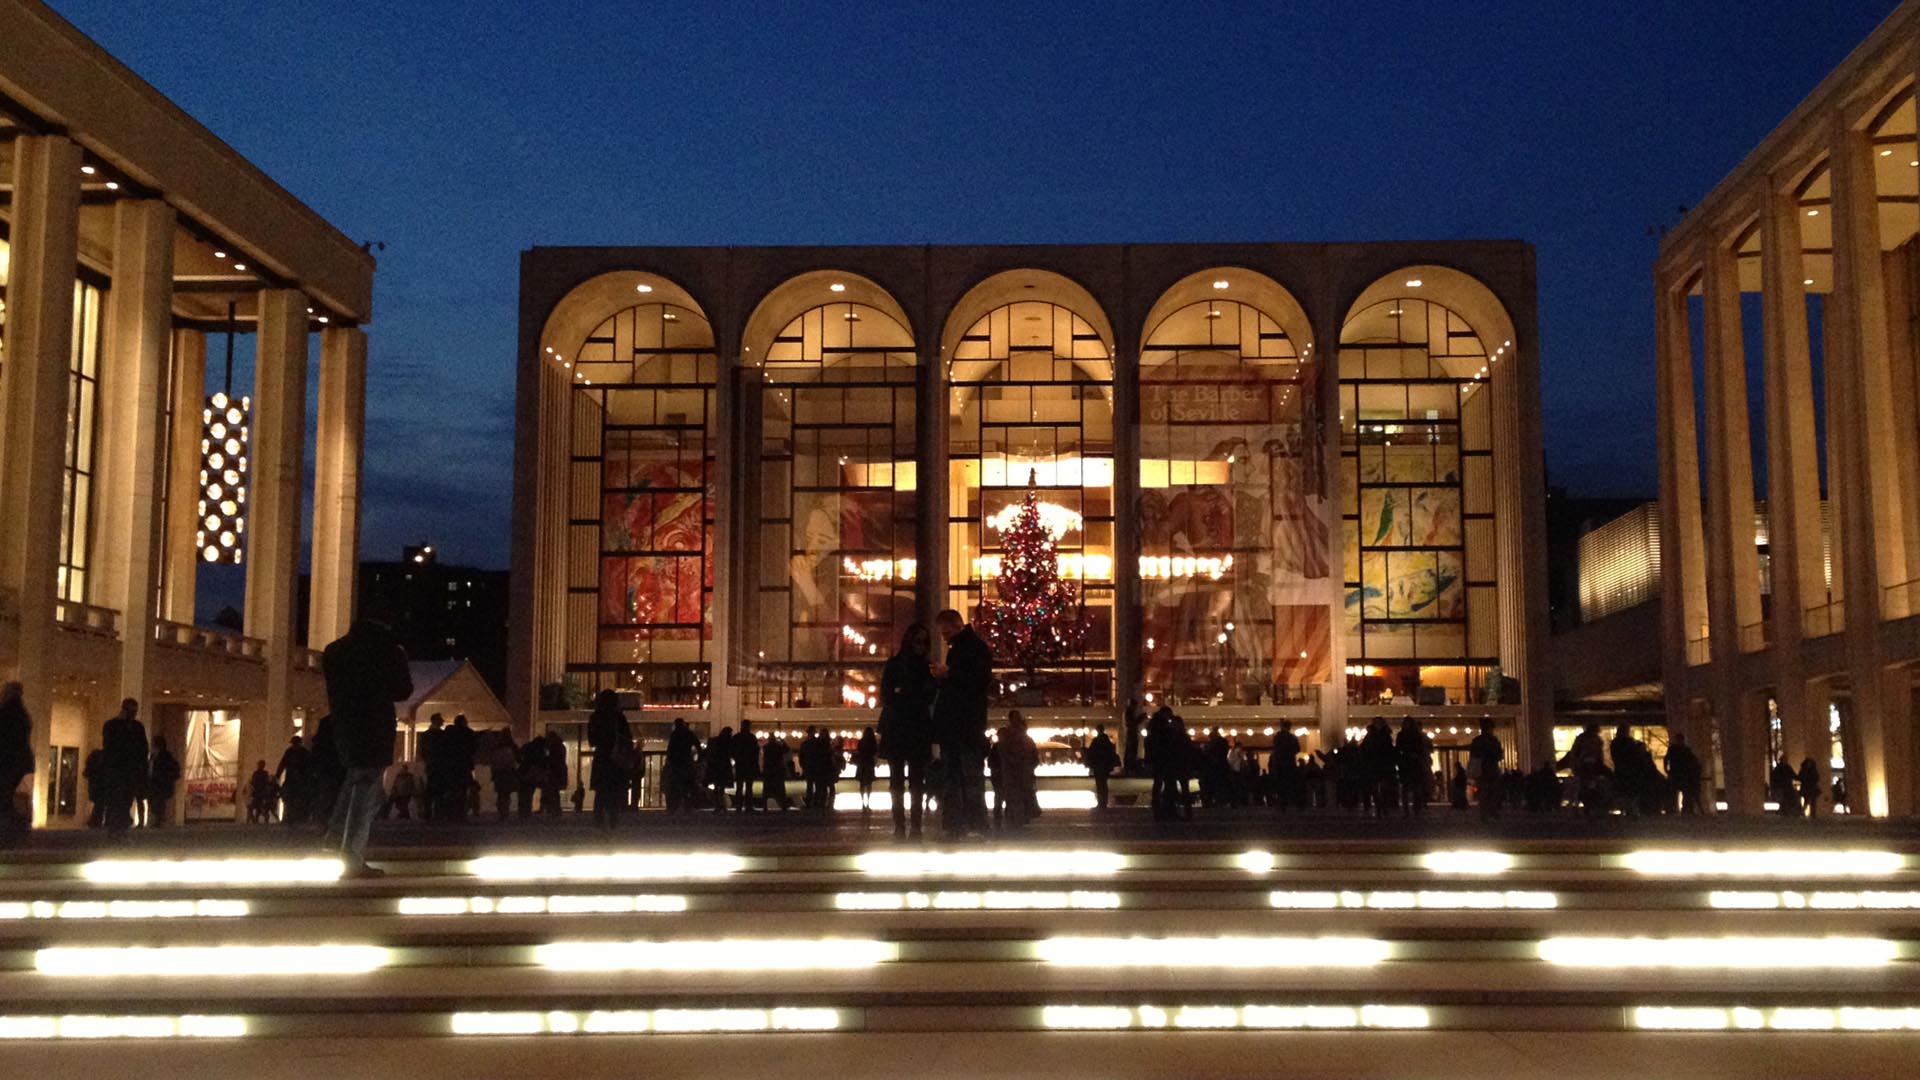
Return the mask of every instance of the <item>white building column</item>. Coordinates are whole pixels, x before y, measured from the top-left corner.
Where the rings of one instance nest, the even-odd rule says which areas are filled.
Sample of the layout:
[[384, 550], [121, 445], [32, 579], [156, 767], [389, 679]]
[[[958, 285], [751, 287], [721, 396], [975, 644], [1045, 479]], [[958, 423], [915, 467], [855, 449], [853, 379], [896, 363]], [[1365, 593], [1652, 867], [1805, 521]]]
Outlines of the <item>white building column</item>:
[[1657, 423], [1660, 461], [1660, 518], [1665, 712], [1670, 729], [1684, 733], [1709, 771], [1713, 759], [1704, 733], [1694, 721], [1688, 642], [1707, 628], [1708, 617], [1693, 379], [1690, 358], [1686, 289], [1681, 283], [1657, 276], [1655, 322]]
[[171, 207], [159, 200], [126, 200], [115, 204], [112, 287], [107, 296], [106, 339], [101, 378], [102, 414], [95, 528], [96, 603], [119, 610], [121, 641], [120, 695], [150, 704], [149, 665], [161, 567], [160, 481], [165, 462], [165, 413], [168, 390], [175, 215]]
[[1708, 465], [1708, 604], [1710, 609], [1713, 706], [1721, 730], [1726, 800], [1732, 813], [1761, 813], [1766, 781], [1765, 730], [1736, 677], [1746, 629], [1761, 623], [1750, 432], [1737, 258], [1732, 248], [1715, 240], [1705, 257], [1703, 323]]
[[1112, 411], [1114, 483], [1113, 576], [1113, 641], [1115, 670], [1113, 722], [1124, 732], [1126, 702], [1141, 692], [1143, 659], [1141, 626], [1142, 612], [1142, 589], [1139, 569], [1142, 546], [1139, 528], [1141, 491], [1140, 364], [1140, 338], [1130, 318], [1115, 334]]
[[311, 580], [307, 642], [311, 648], [320, 649], [346, 633], [354, 616], [361, 501], [361, 467], [364, 443], [367, 340], [364, 331], [354, 327], [330, 327], [321, 333], [315, 464], [315, 487], [311, 550]]
[[1828, 602], [1822, 556], [1821, 509], [1809, 336], [1798, 206], [1787, 185], [1769, 182], [1760, 195], [1760, 210], [1766, 435], [1767, 439], [1769, 539], [1773, 605], [1771, 620], [1775, 695], [1782, 720], [1783, 743], [1791, 761], [1826, 756], [1815, 749], [1825, 744], [1826, 717], [1814, 715], [1816, 695], [1810, 694], [1802, 650], [1805, 609]]
[[170, 380], [171, 421], [167, 435], [167, 510], [164, 523], [162, 592], [159, 617], [188, 626], [194, 623], [199, 556], [197, 511], [201, 429], [200, 412], [205, 394], [206, 340], [204, 331], [183, 328], [172, 330]]
[[1905, 816], [1914, 812], [1912, 709], [1906, 671], [1886, 668], [1880, 634], [1884, 588], [1908, 581], [1904, 499], [1894, 426], [1914, 420], [1895, 416], [1887, 348], [1888, 334], [1871, 145], [1865, 134], [1850, 127], [1844, 114], [1835, 114], [1830, 153], [1835, 282], [1825, 311], [1835, 347], [1829, 354], [1830, 397], [1838, 390], [1843, 418], [1836, 454], [1830, 450], [1841, 495], [1840, 531], [1846, 552], [1846, 637], [1854, 722], [1859, 725], [1867, 806], [1873, 815]]
[[4, 368], [0, 370], [0, 491], [6, 492], [7, 511], [0, 514], [0, 587], [12, 594], [18, 618], [17, 656], [5, 678], [21, 680], [33, 725], [32, 738], [37, 770], [32, 782], [34, 822], [43, 824], [49, 761], [58, 541], [61, 521], [63, 454], [66, 441], [78, 230], [81, 155], [78, 146], [63, 136], [24, 135], [14, 139]]
[[1340, 330], [1340, 312], [1326, 299], [1316, 305], [1319, 312], [1316, 324], [1332, 344], [1322, 349], [1317, 341], [1302, 350], [1305, 371], [1314, 372], [1322, 450], [1320, 482], [1326, 495], [1321, 504], [1322, 525], [1326, 530], [1329, 567], [1325, 597], [1328, 613], [1329, 681], [1322, 687], [1318, 713], [1319, 746], [1326, 754], [1343, 744], [1349, 721], [1347, 636], [1346, 632], [1343, 518], [1345, 471], [1341, 466], [1344, 436], [1342, 421]]
[[[247, 528], [245, 633], [266, 641], [266, 701], [249, 706], [242, 719], [239, 755], [243, 777], [260, 758], [271, 760], [292, 734], [292, 661], [296, 574], [300, 543], [306, 389], [308, 364], [306, 299], [300, 291], [270, 288], [259, 292], [253, 406], [252, 479]], [[239, 800], [235, 814], [244, 813], [244, 800]]]
[[730, 329], [718, 343], [716, 382], [709, 428], [715, 455], [711, 480], [713, 528], [708, 556], [713, 568], [713, 589], [710, 600], [711, 639], [704, 643], [709, 669], [707, 714], [713, 730], [739, 726], [741, 693], [732, 683], [731, 616], [736, 583], [730, 569], [738, 531], [734, 477], [738, 453], [737, 440], [744, 437], [737, 412], [740, 343]]

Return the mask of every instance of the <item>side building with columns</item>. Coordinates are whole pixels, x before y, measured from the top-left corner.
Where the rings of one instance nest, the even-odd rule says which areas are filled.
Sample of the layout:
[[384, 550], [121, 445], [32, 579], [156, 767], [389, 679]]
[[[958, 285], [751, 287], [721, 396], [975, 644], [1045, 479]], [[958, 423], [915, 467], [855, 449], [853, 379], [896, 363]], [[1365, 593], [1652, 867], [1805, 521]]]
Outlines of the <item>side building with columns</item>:
[[[78, 771], [122, 697], [138, 699], [151, 734], [166, 734], [177, 755], [198, 737], [238, 764], [275, 756], [304, 717], [318, 717], [325, 701], [316, 655], [297, 642], [329, 640], [343, 630], [353, 611], [366, 350], [374, 261], [355, 244], [38, 0], [0, 0], [0, 385], [0, 679], [22, 681], [35, 728], [34, 818], [55, 824], [86, 819]], [[195, 625], [198, 568], [216, 562], [245, 565], [245, 627], [238, 632]], [[310, 390], [318, 394], [311, 568], [314, 598], [308, 626], [295, 627]], [[208, 337], [233, 333], [253, 336], [254, 385], [209, 390]], [[194, 776], [194, 799], [176, 799], [177, 813], [235, 814], [217, 799], [237, 777]], [[313, 339], [318, 338], [318, 387], [308, 387]]]
[[996, 597], [1002, 528], [1031, 483], [1059, 543], [1061, 573], [1077, 586], [1086, 640], [1079, 654], [1034, 671], [1002, 670], [997, 697], [1070, 745], [1096, 723], [1117, 728], [1128, 702], [1173, 703], [1197, 731], [1214, 726], [1255, 747], [1286, 724], [1323, 749], [1376, 718], [1420, 717], [1455, 762], [1483, 718], [1493, 718], [1526, 762], [1551, 749], [1533, 249], [1519, 241], [1422, 243], [886, 247], [539, 247], [523, 254], [507, 707], [527, 729], [580, 723], [589, 696], [610, 688], [641, 707], [648, 735], [680, 715], [705, 727], [819, 725], [850, 733], [874, 722], [878, 669], [908, 626], [950, 606], [971, 614]]
[[[1672, 726], [1710, 753], [1730, 810], [1751, 813], [1763, 808], [1770, 761], [1811, 759], [1844, 780], [1851, 805], [1877, 816], [1916, 812], [1915, 675], [1920, 663], [1920, 424], [1916, 398], [1916, 353], [1920, 351], [1920, 151], [1916, 144], [1916, 75], [1920, 73], [1920, 0], [1907, 0], [1663, 239], [1655, 268], [1665, 710]], [[1756, 500], [1765, 500], [1764, 534], [1755, 538]]]

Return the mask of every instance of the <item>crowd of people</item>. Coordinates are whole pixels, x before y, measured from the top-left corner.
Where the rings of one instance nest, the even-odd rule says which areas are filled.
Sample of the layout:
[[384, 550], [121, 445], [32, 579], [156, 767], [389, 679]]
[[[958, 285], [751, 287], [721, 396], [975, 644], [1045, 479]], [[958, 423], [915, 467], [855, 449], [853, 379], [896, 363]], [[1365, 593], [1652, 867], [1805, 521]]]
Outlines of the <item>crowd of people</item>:
[[[319, 826], [362, 873], [367, 832], [378, 819], [456, 822], [483, 817], [487, 792], [498, 822], [584, 810], [591, 794], [593, 822], [609, 830], [655, 786], [668, 814], [798, 811], [823, 816], [835, 810], [842, 783], [853, 783], [861, 810], [871, 811], [883, 762], [895, 835], [917, 839], [930, 806], [950, 839], [979, 837], [989, 828], [1020, 829], [1042, 813], [1035, 780], [1041, 752], [1017, 708], [997, 733], [987, 725], [992, 660], [985, 641], [951, 609], [928, 626], [912, 625], [881, 673], [879, 723], [846, 741], [815, 725], [794, 743], [781, 733], [758, 733], [749, 719], [705, 738], [683, 719], [675, 720], [654, 773], [615, 692], [603, 691], [594, 702], [585, 733], [589, 767], [570, 769], [568, 742], [555, 730], [517, 744], [509, 730], [477, 731], [464, 716], [432, 715], [411, 761], [395, 761], [396, 703], [413, 692], [405, 655], [383, 620], [365, 617], [324, 653], [330, 710], [309, 741], [294, 735], [273, 767], [259, 759], [244, 787], [247, 821]], [[1510, 807], [1538, 814], [1570, 807], [1589, 815], [1701, 813], [1703, 764], [1682, 735], [1674, 735], [1661, 760], [1624, 724], [1607, 740], [1596, 723], [1585, 726], [1565, 754], [1524, 773], [1510, 767], [1491, 720], [1484, 721], [1460, 766], [1437, 772], [1435, 745], [1417, 717], [1404, 717], [1396, 730], [1381, 718], [1330, 750], [1305, 752], [1295, 732], [1278, 726], [1268, 747], [1248, 747], [1216, 727], [1195, 735], [1171, 706], [1147, 714], [1136, 705], [1128, 709], [1125, 754], [1101, 725], [1078, 753], [1100, 812], [1109, 809], [1116, 774], [1149, 779], [1149, 805], [1158, 821], [1190, 820], [1195, 810], [1266, 806], [1280, 812], [1316, 809], [1420, 817], [1435, 801], [1491, 817]], [[164, 737], [149, 738], [134, 699], [106, 721], [83, 768], [92, 825], [113, 833], [167, 823], [183, 772]], [[1769, 769], [1769, 807], [1796, 817], [1847, 803], [1842, 779], [1824, 791], [1819, 763], [1809, 758], [1796, 768], [1783, 754]], [[18, 682], [0, 687], [0, 785], [13, 794], [34, 769], [30, 724]], [[26, 824], [12, 797], [0, 822], [11, 833]], [[934, 663], [933, 632], [946, 642], [945, 663]]]

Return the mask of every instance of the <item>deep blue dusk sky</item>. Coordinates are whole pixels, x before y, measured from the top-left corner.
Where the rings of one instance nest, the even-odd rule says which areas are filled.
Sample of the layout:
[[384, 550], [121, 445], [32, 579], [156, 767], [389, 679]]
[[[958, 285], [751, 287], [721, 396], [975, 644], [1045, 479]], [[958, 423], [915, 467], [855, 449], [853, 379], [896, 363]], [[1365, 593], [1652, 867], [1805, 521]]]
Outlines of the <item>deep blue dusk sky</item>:
[[905, 243], [1521, 238], [1537, 245], [1549, 476], [1580, 494], [1651, 494], [1655, 489], [1649, 227], [1670, 223], [1733, 167], [1892, 8], [1895, 0], [1650, 0], [1636, 3], [964, 4], [709, 5], [507, 1], [267, 4], [250, 0], [51, 0], [57, 10], [356, 240], [384, 240], [372, 326], [364, 555], [393, 558], [400, 543], [426, 539], [456, 561], [507, 564], [518, 251], [541, 244]]

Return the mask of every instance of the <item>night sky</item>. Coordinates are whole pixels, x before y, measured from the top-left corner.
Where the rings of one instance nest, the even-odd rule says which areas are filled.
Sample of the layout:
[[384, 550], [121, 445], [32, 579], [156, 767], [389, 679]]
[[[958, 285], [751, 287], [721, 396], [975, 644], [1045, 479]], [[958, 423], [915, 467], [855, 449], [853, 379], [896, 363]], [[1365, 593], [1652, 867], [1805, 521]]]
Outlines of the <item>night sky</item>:
[[1549, 478], [1582, 495], [1651, 495], [1656, 488], [1649, 230], [1669, 224], [1735, 166], [1895, 5], [1893, 0], [1652, 0], [1640, 3], [954, 4], [719, 5], [508, 1], [261, 4], [256, 0], [51, 0], [56, 9], [355, 240], [383, 240], [371, 337], [364, 557], [396, 557], [401, 543], [430, 541], [453, 561], [507, 565], [518, 251], [541, 244], [952, 243], [1520, 238], [1537, 245]]

